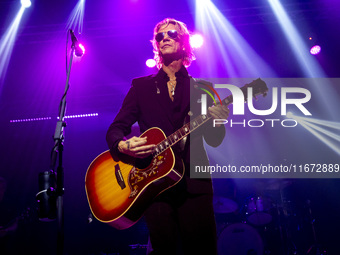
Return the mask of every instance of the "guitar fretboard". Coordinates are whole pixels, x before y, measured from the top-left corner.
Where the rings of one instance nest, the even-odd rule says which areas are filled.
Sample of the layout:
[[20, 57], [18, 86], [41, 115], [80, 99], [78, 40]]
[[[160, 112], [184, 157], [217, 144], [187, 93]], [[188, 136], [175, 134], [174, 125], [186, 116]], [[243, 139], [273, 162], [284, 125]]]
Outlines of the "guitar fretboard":
[[199, 115], [193, 120], [184, 125], [183, 127], [179, 129], [159, 143], [158, 143], [154, 149], [153, 154], [154, 157], [160, 154], [170, 147], [174, 145], [181, 140], [191, 133], [193, 131], [205, 123], [210, 119], [211, 119], [211, 116], [205, 115]]

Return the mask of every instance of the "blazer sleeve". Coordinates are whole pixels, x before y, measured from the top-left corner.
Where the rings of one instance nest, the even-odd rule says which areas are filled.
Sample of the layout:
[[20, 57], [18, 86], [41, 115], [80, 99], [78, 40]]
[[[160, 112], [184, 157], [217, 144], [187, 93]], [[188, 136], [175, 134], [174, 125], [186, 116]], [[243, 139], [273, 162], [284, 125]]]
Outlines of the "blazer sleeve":
[[134, 123], [138, 120], [139, 112], [137, 92], [137, 88], [133, 80], [132, 85], [123, 102], [122, 106], [114, 120], [112, 124], [110, 125], [106, 135], [106, 140], [111, 153], [114, 159], [119, 158], [121, 154], [118, 149], [118, 143], [123, 140], [127, 135], [131, 133], [131, 128]]
[[213, 127], [212, 121], [210, 121], [203, 127], [205, 128], [204, 133], [204, 139], [208, 145], [212, 146], [213, 147], [217, 147], [221, 144], [224, 139], [226, 131], [225, 132], [225, 127], [226, 126], [222, 125], [219, 127]]

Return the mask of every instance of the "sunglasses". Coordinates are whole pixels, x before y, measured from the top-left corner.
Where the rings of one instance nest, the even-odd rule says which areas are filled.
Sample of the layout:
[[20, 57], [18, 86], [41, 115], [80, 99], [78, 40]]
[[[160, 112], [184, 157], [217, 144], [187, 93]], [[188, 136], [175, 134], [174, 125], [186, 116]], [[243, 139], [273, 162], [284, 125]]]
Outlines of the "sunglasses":
[[177, 30], [170, 30], [166, 32], [161, 32], [156, 34], [155, 39], [158, 43], [163, 40], [166, 33], [167, 33], [168, 36], [172, 39], [176, 39], [178, 37], [178, 33]]

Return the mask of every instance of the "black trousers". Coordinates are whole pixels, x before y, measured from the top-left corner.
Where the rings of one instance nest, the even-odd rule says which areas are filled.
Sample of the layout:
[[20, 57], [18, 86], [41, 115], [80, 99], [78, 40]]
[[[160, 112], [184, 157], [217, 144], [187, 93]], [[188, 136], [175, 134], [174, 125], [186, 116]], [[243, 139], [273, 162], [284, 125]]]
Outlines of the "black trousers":
[[148, 209], [145, 214], [145, 219], [149, 229], [151, 242], [153, 251], [148, 254], [157, 255], [173, 255], [178, 254], [191, 255], [213, 255], [217, 254], [216, 227], [212, 202], [213, 194], [190, 194], [185, 191], [178, 191], [174, 190], [170, 190], [162, 193]]

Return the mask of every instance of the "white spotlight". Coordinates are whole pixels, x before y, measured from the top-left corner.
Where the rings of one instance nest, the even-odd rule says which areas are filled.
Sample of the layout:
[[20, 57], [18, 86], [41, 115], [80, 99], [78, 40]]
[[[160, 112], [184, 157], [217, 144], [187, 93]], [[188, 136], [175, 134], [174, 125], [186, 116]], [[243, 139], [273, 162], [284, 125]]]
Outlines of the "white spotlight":
[[310, 49], [310, 53], [313, 55], [316, 55], [320, 53], [321, 51], [321, 46], [317, 45], [315, 45]]
[[150, 68], [152, 68], [156, 66], [156, 61], [153, 59], [148, 59], [146, 62], [146, 66]]
[[31, 1], [29, 0], [21, 0], [21, 3], [22, 7], [27, 8], [31, 6]]
[[190, 44], [192, 48], [200, 48], [203, 44], [204, 40], [202, 36], [203, 35], [197, 34], [195, 34], [191, 36], [190, 39]]

